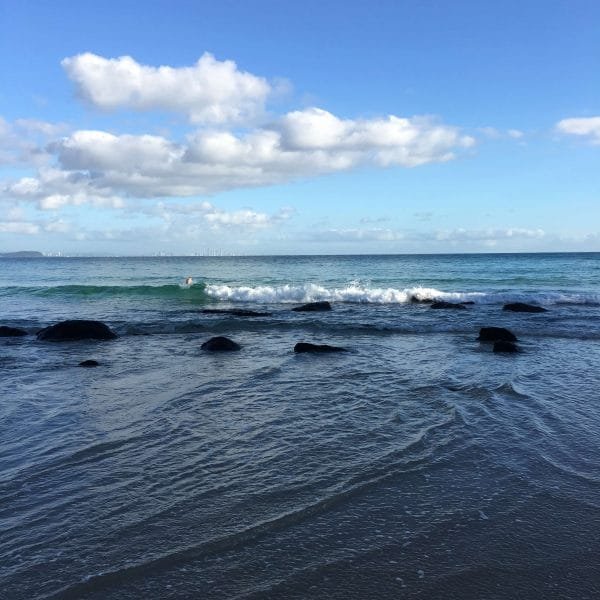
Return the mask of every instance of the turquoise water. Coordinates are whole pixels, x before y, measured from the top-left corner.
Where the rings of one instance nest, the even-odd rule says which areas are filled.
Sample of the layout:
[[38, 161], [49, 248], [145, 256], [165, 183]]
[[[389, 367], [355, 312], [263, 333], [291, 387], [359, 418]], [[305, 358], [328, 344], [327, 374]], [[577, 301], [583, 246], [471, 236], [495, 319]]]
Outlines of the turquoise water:
[[[0, 324], [24, 328], [29, 336], [0, 339], [0, 588], [0, 598], [591, 598], [599, 596], [600, 416], [597, 399], [600, 376], [600, 254], [593, 254], [183, 258], [0, 259]], [[41, 328], [67, 318], [102, 319], [119, 335], [118, 340], [53, 343], [36, 341], [34, 333]], [[500, 355], [476, 340], [480, 326], [506, 326], [519, 337], [520, 354]], [[239, 353], [210, 355], [199, 348], [212, 335], [227, 335], [243, 346]], [[336, 344], [350, 351], [334, 355], [295, 355], [292, 348], [297, 341]], [[268, 310], [270, 316], [251, 318], [201, 313], [204, 308]], [[516, 300], [542, 305], [548, 312], [536, 314], [503, 312], [502, 305]], [[331, 312], [298, 314], [290, 308], [312, 300], [330, 300]], [[464, 310], [433, 310], [424, 300], [471, 301]], [[101, 363], [96, 369], [81, 369], [78, 362], [92, 357]]]

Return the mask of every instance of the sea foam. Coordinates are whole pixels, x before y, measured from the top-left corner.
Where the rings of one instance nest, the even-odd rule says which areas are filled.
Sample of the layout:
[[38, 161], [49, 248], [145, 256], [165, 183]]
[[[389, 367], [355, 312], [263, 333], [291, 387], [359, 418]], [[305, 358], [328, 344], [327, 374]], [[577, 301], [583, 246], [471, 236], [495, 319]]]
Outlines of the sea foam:
[[320, 301], [331, 301], [351, 303], [394, 304], [440, 300], [455, 302], [469, 302], [477, 304], [499, 304], [511, 302], [528, 302], [542, 305], [559, 304], [583, 304], [596, 305], [600, 304], [600, 294], [568, 293], [552, 291], [527, 292], [504, 291], [485, 292], [481, 291], [443, 291], [435, 288], [416, 286], [402, 289], [371, 287], [352, 282], [344, 287], [333, 287], [329, 288], [319, 284], [309, 283], [301, 285], [286, 284], [277, 286], [237, 286], [206, 284], [205, 293], [211, 298], [225, 302], [284, 303], [294, 303]]
[[321, 301], [325, 300], [330, 301], [357, 303], [394, 304], [437, 299], [445, 299], [459, 301], [469, 300], [473, 301], [486, 294], [476, 293], [458, 293], [444, 292], [434, 288], [416, 287], [401, 289], [368, 287], [355, 284], [350, 284], [344, 287], [329, 288], [313, 283], [301, 285], [261, 286], [252, 287], [248, 286], [207, 285], [205, 290], [208, 296], [221, 301], [253, 302], [260, 303], [292, 303]]

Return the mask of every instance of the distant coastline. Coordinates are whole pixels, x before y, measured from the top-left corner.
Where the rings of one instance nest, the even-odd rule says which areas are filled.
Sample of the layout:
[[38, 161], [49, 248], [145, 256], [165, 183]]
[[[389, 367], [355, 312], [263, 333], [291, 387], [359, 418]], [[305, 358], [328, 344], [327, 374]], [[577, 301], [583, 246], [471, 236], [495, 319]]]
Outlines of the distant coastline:
[[0, 252], [0, 257], [7, 258], [35, 258], [45, 256], [41, 252], [35, 251], [19, 251], [15, 252]]
[[162, 258], [169, 259], [195, 258], [244, 259], [266, 258], [270, 257], [285, 258], [312, 258], [337, 257], [341, 258], [374, 257], [391, 258], [400, 256], [413, 257], [498, 256], [511, 256], [594, 255], [600, 254], [600, 250], [568, 250], [564, 251], [509, 252], [442, 252], [420, 253], [378, 253], [356, 254], [351, 253], [299, 254], [230, 254], [214, 255], [192, 254], [133, 254], [119, 255], [86, 253], [82, 254], [46, 253], [35, 251], [0, 252], [0, 258], [47, 258], [98, 259], [158, 259]]

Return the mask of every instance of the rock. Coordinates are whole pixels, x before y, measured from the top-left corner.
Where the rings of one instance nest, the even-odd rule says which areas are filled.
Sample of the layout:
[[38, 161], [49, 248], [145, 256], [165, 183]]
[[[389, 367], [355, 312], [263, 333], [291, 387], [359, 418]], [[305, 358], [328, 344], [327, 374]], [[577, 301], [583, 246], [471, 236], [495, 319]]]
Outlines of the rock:
[[80, 367], [96, 367], [100, 365], [101, 364], [97, 361], [92, 359], [88, 359], [81, 362], [79, 364]]
[[493, 353], [516, 353], [520, 351], [518, 347], [514, 342], [508, 341], [501, 341], [503, 340], [494, 342], [493, 349]]
[[218, 336], [212, 338], [205, 342], [201, 345], [201, 349], [208, 351], [214, 352], [227, 351], [237, 351], [241, 349], [241, 346], [232, 340], [226, 337], [222, 336]]
[[518, 303], [509, 303], [504, 305], [503, 310], [506, 311], [520, 312], [535, 313], [547, 312], [547, 309], [540, 306], [517, 302]]
[[309, 353], [307, 352], [316, 353], [339, 352], [344, 352], [348, 351], [345, 348], [332, 346], [326, 344], [320, 345], [309, 343], [301, 342], [296, 344], [294, 348], [294, 352], [299, 353]]
[[5, 326], [0, 326], [0, 337], [18, 337], [27, 335], [27, 332], [21, 329]]
[[499, 341], [503, 341], [516, 342], [517, 340], [516, 336], [511, 332], [505, 328], [497, 327], [482, 327], [480, 331], [478, 339], [480, 341], [494, 342]]
[[410, 302], [416, 304], [431, 304], [435, 301], [433, 300], [435, 299], [427, 297], [423, 298], [418, 298], [414, 296], [410, 296]]
[[431, 304], [430, 309], [466, 309], [466, 306], [462, 303], [455, 303], [443, 301], [438, 301]]
[[242, 317], [252, 317], [267, 316], [271, 316], [272, 313], [268, 312], [262, 312], [249, 310], [239, 309], [203, 309], [199, 312], [206, 314], [225, 314]]
[[292, 308], [293, 311], [300, 312], [308, 312], [327, 311], [331, 310], [331, 304], [327, 301], [320, 301], [316, 302], [312, 302], [296, 307]]
[[68, 341], [92, 339], [97, 340], [110, 340], [118, 337], [108, 326], [101, 322], [90, 320], [68, 320], [53, 325], [41, 330], [37, 334], [38, 340], [49, 341]]

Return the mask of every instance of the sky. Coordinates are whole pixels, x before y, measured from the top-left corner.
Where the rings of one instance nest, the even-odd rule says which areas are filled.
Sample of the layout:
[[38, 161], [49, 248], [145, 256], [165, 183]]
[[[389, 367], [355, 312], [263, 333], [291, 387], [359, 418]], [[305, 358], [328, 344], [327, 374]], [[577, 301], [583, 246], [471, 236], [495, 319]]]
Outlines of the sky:
[[273, 0], [65, 1], [0, 0], [0, 252], [27, 250], [72, 255], [237, 254], [313, 254], [600, 251], [600, 4], [596, 0], [444, 1], [427, 0], [282, 2]]

